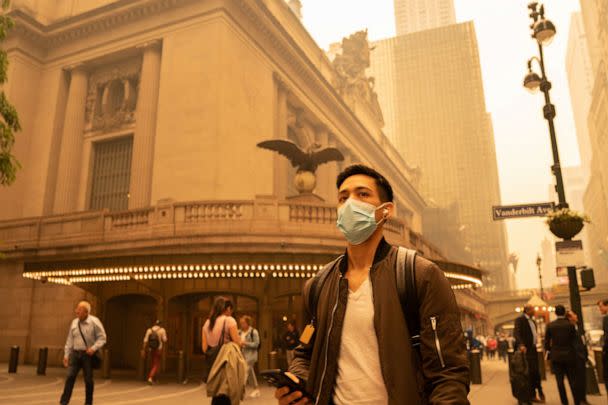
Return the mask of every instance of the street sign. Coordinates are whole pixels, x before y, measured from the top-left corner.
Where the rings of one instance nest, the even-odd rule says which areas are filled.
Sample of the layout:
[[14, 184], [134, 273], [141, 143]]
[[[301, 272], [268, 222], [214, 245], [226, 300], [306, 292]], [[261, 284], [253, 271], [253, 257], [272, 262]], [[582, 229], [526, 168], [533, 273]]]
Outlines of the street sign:
[[556, 267], [581, 267], [585, 266], [582, 241], [580, 240], [567, 240], [565, 241], [560, 241], [556, 242]]
[[494, 221], [512, 218], [518, 218], [542, 216], [546, 216], [548, 212], [552, 211], [554, 208], [554, 202], [546, 202], [544, 203], [536, 203], [519, 205], [499, 206], [493, 206], [492, 208]]

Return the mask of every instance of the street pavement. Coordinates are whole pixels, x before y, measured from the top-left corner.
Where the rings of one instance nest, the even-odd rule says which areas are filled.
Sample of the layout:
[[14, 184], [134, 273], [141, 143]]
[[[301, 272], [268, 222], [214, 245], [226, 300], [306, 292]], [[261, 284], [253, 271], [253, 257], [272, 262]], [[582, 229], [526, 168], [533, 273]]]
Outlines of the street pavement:
[[[159, 384], [152, 386], [121, 376], [107, 380], [96, 378], [94, 401], [96, 405], [152, 404], [157, 405], [203, 405], [210, 404], [203, 385], [193, 381], [186, 384], [179, 384], [172, 382], [172, 378], [166, 377], [161, 379]], [[36, 376], [36, 367], [20, 365], [17, 374], [7, 374], [7, 364], [0, 364], [0, 405], [36, 405], [57, 404], [63, 388], [65, 369], [49, 368], [46, 376]], [[483, 385], [472, 385], [469, 397], [472, 405], [513, 405], [517, 403], [511, 394], [506, 363], [495, 361], [482, 361]], [[548, 405], [560, 405], [555, 378], [548, 374], [548, 381], [543, 381]], [[262, 405], [275, 404], [272, 387], [263, 386], [261, 397], [244, 401], [243, 405]], [[81, 376], [77, 381], [71, 403], [81, 405], [84, 401], [84, 386]], [[608, 403], [605, 391], [601, 386], [603, 396], [588, 396], [589, 402], [594, 405], [604, 405]]]

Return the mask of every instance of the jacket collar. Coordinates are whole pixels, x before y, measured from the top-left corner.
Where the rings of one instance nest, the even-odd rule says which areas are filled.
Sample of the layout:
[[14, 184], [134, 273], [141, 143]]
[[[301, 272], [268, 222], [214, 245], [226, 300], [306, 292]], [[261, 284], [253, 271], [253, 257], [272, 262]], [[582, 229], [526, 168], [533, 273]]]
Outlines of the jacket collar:
[[[376, 249], [372, 266], [381, 261], [387, 256], [390, 251], [392, 246], [387, 242], [383, 236]], [[343, 258], [339, 264], [339, 269], [342, 274], [345, 274], [348, 268], [348, 251], [346, 248]]]

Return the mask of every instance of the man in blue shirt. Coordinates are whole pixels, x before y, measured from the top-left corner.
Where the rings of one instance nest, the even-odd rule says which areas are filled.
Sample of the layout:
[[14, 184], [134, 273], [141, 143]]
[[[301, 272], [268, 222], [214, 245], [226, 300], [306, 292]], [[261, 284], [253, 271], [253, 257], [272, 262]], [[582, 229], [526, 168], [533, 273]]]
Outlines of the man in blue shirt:
[[64, 353], [63, 365], [68, 368], [68, 372], [63, 393], [60, 400], [60, 404], [65, 405], [69, 403], [72, 393], [75, 381], [80, 369], [83, 370], [85, 381], [85, 388], [86, 394], [85, 405], [92, 405], [94, 384], [93, 379], [93, 355], [106, 344], [106, 334], [103, 326], [101, 322], [97, 317], [90, 315], [91, 307], [90, 303], [86, 301], [82, 301], [78, 303], [75, 311], [77, 316], [71, 323], [66, 342]]

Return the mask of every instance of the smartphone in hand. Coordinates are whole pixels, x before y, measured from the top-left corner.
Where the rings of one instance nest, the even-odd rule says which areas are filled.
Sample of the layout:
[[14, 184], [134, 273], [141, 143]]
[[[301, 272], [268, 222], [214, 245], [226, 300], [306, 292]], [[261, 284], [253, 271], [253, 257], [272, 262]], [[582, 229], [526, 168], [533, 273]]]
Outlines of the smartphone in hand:
[[309, 400], [314, 401], [313, 396], [306, 391], [306, 382], [288, 371], [283, 371], [279, 369], [272, 369], [270, 370], [265, 370], [261, 372], [261, 376], [270, 384], [278, 388], [289, 387], [290, 393], [298, 391], [302, 392], [302, 397], [308, 398]]

